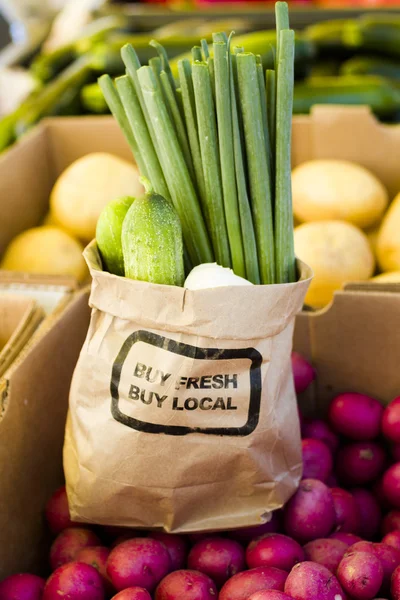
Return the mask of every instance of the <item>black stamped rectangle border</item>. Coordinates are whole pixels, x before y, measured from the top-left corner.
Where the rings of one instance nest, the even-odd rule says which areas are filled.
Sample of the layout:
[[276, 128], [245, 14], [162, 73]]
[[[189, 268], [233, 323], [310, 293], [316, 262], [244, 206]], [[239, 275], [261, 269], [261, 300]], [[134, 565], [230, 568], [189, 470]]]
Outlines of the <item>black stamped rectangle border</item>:
[[[224, 436], [246, 436], [252, 433], [258, 425], [261, 399], [261, 372], [262, 356], [255, 348], [231, 349], [202, 348], [176, 341], [145, 330], [138, 330], [128, 336], [121, 348], [113, 364], [110, 389], [112, 399], [111, 410], [112, 415], [115, 420], [129, 427], [142, 432], [179, 436], [196, 433]], [[119, 408], [119, 386], [123, 365], [133, 345], [139, 342], [143, 342], [172, 353], [198, 360], [229, 360], [246, 359], [250, 360], [250, 398], [247, 422], [241, 427], [209, 427], [205, 428], [157, 424], [144, 422], [124, 414]]]

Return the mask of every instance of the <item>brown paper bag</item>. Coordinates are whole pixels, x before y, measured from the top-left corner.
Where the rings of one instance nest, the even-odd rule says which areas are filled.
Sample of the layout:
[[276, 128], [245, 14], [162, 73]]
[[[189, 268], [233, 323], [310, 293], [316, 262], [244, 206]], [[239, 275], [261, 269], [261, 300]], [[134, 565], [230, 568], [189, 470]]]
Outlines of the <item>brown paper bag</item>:
[[229, 287], [194, 291], [130, 280], [103, 272], [96, 246], [93, 242], [84, 253], [93, 278], [90, 302], [92, 309], [91, 323], [75, 372], [70, 393], [70, 408], [64, 450], [64, 465], [72, 519], [83, 522], [146, 528], [162, 528], [170, 533], [226, 529], [255, 525], [268, 518], [269, 512], [282, 506], [295, 490], [301, 476], [301, 445], [290, 357], [295, 314], [300, 311], [310, 278], [310, 270], [300, 263], [300, 280], [296, 284]]

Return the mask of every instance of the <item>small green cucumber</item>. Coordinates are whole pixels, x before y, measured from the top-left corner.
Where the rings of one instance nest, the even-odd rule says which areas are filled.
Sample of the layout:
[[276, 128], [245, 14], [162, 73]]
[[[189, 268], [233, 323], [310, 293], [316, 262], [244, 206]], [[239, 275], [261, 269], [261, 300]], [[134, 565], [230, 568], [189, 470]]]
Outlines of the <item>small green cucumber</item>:
[[125, 277], [157, 284], [183, 286], [184, 282], [183, 240], [180, 220], [172, 204], [162, 196], [152, 191], [144, 180], [147, 191], [145, 195], [135, 200], [129, 210], [123, 223], [122, 232], [122, 245], [125, 268]]
[[112, 201], [103, 209], [98, 219], [96, 229], [96, 238], [97, 244], [105, 269], [113, 274], [123, 276], [125, 272], [121, 238], [123, 223], [129, 209], [134, 201], [134, 197], [123, 197]]

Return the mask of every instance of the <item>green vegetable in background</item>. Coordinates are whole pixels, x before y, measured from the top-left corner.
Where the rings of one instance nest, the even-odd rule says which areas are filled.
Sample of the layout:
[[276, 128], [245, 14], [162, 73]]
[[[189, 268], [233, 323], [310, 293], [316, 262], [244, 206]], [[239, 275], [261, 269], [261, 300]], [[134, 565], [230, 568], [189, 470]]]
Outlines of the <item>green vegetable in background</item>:
[[122, 246], [126, 277], [137, 280], [166, 285], [184, 286], [184, 268], [182, 230], [179, 218], [171, 203], [148, 187], [148, 191], [144, 196], [135, 200], [128, 211], [122, 225]]
[[96, 241], [105, 269], [113, 274], [123, 276], [125, 272], [122, 245], [122, 228], [124, 220], [129, 209], [134, 201], [133, 197], [123, 197], [110, 202], [102, 211], [97, 222], [96, 231]]
[[395, 114], [400, 108], [400, 91], [393, 86], [386, 79], [376, 76], [361, 75], [357, 76], [327, 77], [312, 77], [303, 83], [297, 84], [295, 88], [293, 109], [295, 114], [301, 114], [308, 113], [314, 104], [320, 104], [369, 105], [374, 113], [381, 117], [389, 117]]

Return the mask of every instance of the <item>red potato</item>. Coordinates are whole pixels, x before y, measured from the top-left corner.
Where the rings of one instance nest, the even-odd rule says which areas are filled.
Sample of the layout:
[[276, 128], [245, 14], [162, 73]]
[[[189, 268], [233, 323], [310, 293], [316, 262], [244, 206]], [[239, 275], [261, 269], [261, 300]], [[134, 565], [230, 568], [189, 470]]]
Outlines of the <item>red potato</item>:
[[395, 569], [400, 565], [400, 551], [395, 548], [384, 543], [375, 543], [374, 546], [375, 554], [380, 561], [383, 569], [383, 578], [382, 591], [385, 592], [389, 590], [390, 586], [391, 578]]
[[44, 590], [42, 600], [104, 600], [105, 596], [101, 577], [97, 570], [93, 567], [84, 563], [74, 562], [70, 562], [56, 569], [47, 581]]
[[286, 581], [284, 592], [295, 600], [344, 600], [344, 594], [338, 581], [334, 575], [326, 568], [316, 563], [307, 561], [294, 566]]
[[332, 495], [329, 488], [321, 481], [310, 479], [305, 479], [300, 482], [299, 488], [286, 505], [284, 513], [284, 524], [285, 530], [288, 535], [301, 543], [305, 543], [314, 539], [326, 537], [330, 534], [334, 527], [335, 521], [335, 513]]
[[382, 521], [382, 533], [385, 534], [389, 533], [391, 531], [398, 529], [400, 530], [400, 510], [390, 510], [384, 517]]
[[188, 534], [188, 538], [191, 543], [193, 544], [197, 543], [197, 542], [208, 538], [212, 536], [224, 536], [225, 534], [221, 532], [200, 532], [198, 533], [194, 533]]
[[393, 600], [400, 600], [400, 567], [396, 568], [392, 576], [391, 583], [391, 596]]
[[274, 590], [261, 590], [251, 595], [248, 600], [294, 600], [289, 596], [282, 592]]
[[43, 591], [45, 584], [45, 580], [38, 576], [26, 573], [22, 573], [20, 574], [12, 575], [0, 582], [0, 600], [41, 600]]
[[336, 462], [336, 473], [341, 481], [350, 485], [362, 485], [370, 483], [378, 477], [382, 472], [385, 466], [386, 456], [382, 447], [376, 443], [372, 442], [356, 442], [345, 445], [338, 450]]
[[384, 410], [382, 416], [381, 426], [383, 435], [388, 439], [393, 442], [398, 443], [400, 442], [400, 397], [396, 397]]
[[332, 471], [333, 465], [333, 461], [331, 453], [325, 443], [319, 440], [318, 439], [302, 439], [303, 479], [318, 479], [325, 482]]
[[356, 488], [351, 490], [351, 493], [356, 503], [359, 517], [359, 532], [363, 538], [369, 540], [375, 538], [379, 531], [382, 517], [381, 510], [379, 505], [374, 495], [368, 490], [361, 488]]
[[359, 513], [356, 502], [351, 493], [339, 487], [337, 488], [331, 488], [331, 492], [335, 510], [336, 519], [335, 526], [335, 530], [351, 533], [358, 533], [360, 523], [359, 518]]
[[318, 440], [324, 443], [330, 450], [333, 455], [337, 451], [339, 444], [339, 439], [337, 435], [336, 435], [325, 421], [317, 419], [304, 423], [302, 429], [302, 438], [309, 438]]
[[369, 553], [375, 554], [374, 544], [371, 542], [363, 540], [357, 542], [348, 548], [348, 549], [345, 554], [345, 556], [347, 556], [356, 552], [371, 552]]
[[360, 541], [362, 541], [362, 538], [356, 535], [349, 533], [343, 532], [339, 531], [341, 532], [336, 532], [332, 533], [329, 537], [331, 539], [335, 539], [344, 542], [348, 547]]
[[197, 542], [190, 551], [188, 558], [188, 568], [208, 575], [216, 584], [219, 589], [230, 577], [245, 569], [245, 553], [243, 547], [237, 542], [231, 539], [214, 537]]
[[389, 545], [399, 550], [400, 550], [400, 530], [393, 530], [386, 534], [382, 539], [382, 543]]
[[104, 588], [107, 592], [113, 592], [113, 587], [106, 571], [106, 566], [110, 551], [107, 547], [101, 546], [85, 547], [76, 554], [76, 561], [88, 564], [96, 568], [102, 577]]
[[379, 401], [366, 395], [357, 393], [345, 393], [336, 397], [331, 403], [329, 409], [329, 421], [334, 430], [352, 440], [359, 441], [369, 441], [374, 439], [380, 434], [380, 424], [383, 411], [383, 408]]
[[53, 542], [50, 551], [50, 565], [53, 570], [69, 562], [74, 561], [79, 551], [86, 547], [100, 546], [101, 544], [99, 539], [91, 530], [83, 528], [69, 528], [62, 531]]
[[310, 385], [315, 378], [315, 371], [311, 364], [303, 357], [296, 352], [292, 352], [291, 358], [294, 381], [295, 389], [297, 394], [304, 392]]
[[222, 588], [219, 595], [219, 600], [247, 600], [253, 594], [262, 590], [271, 590], [284, 591], [285, 582], [288, 575], [287, 572], [271, 567], [259, 567], [238, 573], [227, 581]]
[[396, 508], [400, 508], [400, 462], [396, 463], [387, 469], [383, 476], [382, 481], [382, 490], [385, 497], [390, 504]]
[[383, 579], [383, 569], [380, 561], [374, 554], [367, 552], [357, 552], [351, 553], [344, 557], [339, 565], [337, 572], [337, 576], [340, 583], [346, 593], [356, 600], [372, 600], [376, 595], [381, 587]]
[[111, 600], [152, 600], [151, 596], [148, 591], [143, 588], [137, 587], [131, 587], [123, 590], [118, 593], [114, 596], [113, 596]]
[[296, 541], [289, 537], [279, 533], [267, 534], [261, 538], [250, 543], [246, 551], [246, 561], [249, 568], [253, 568], [265, 566], [275, 567], [289, 572], [293, 567], [297, 563], [305, 560], [305, 554], [303, 549]]
[[191, 570], [179, 570], [169, 574], [161, 581], [156, 590], [155, 596], [155, 600], [216, 600], [218, 593], [214, 582], [206, 574]]
[[142, 534], [138, 534], [138, 532], [129, 530], [121, 534], [111, 543], [110, 548], [112, 549], [124, 542], [141, 536]]
[[371, 487], [371, 491], [375, 497], [382, 511], [386, 512], [391, 509], [391, 507], [387, 499], [384, 494], [383, 487], [383, 479], [382, 477], [373, 483]]
[[336, 573], [338, 566], [347, 550], [347, 544], [339, 540], [328, 538], [311, 541], [303, 547], [306, 556], [306, 560], [320, 564], [326, 568], [334, 574]]
[[65, 486], [62, 486], [55, 491], [48, 501], [45, 508], [45, 517], [48, 525], [52, 533], [57, 534], [64, 530], [73, 526], [75, 524], [71, 521], [66, 490]]
[[179, 570], [185, 568], [188, 552], [188, 544], [187, 540], [183, 535], [171, 534], [160, 532], [150, 532], [149, 537], [163, 543], [169, 553], [171, 564], [171, 571]]
[[152, 592], [158, 584], [170, 570], [171, 563], [168, 551], [162, 543], [156, 540], [148, 538], [135, 538], [124, 542], [112, 549], [107, 562], [107, 573], [115, 589], [118, 591], [128, 587], [142, 587]]
[[260, 537], [268, 533], [275, 533], [280, 531], [281, 527], [281, 515], [280, 511], [274, 511], [271, 516], [271, 519], [266, 523], [259, 525], [251, 527], [234, 530], [229, 532], [228, 536], [246, 545], [251, 541]]

